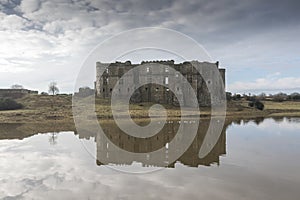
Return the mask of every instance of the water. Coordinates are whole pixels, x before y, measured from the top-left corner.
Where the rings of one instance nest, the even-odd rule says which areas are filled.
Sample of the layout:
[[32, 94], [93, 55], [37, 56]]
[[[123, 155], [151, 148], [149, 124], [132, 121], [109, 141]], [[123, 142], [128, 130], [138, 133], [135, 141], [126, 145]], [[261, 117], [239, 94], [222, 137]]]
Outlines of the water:
[[[202, 160], [197, 157], [197, 152], [202, 144], [203, 138], [203, 133], [206, 129], [206, 123], [202, 122], [202, 127], [190, 148], [175, 163], [170, 163], [167, 168], [136, 162], [126, 162], [122, 161], [108, 166], [103, 164], [99, 159], [99, 155], [110, 153], [96, 136], [91, 133], [80, 135], [70, 131], [56, 133], [32, 134], [28, 131], [22, 131], [22, 125], [4, 124], [0, 125], [0, 199], [154, 199], [281, 199], [299, 199], [300, 193], [300, 119], [293, 118], [289, 119], [259, 119], [255, 121], [239, 121], [228, 123], [212, 152]], [[121, 138], [117, 129], [109, 125], [106, 130], [111, 130], [107, 135], [113, 140], [119, 137], [117, 141], [130, 151], [139, 152], [145, 152], [159, 148], [163, 144], [155, 141], [155, 137], [146, 144], [129, 137]], [[177, 126], [175, 121], [159, 134], [167, 140], [171, 140]], [[131, 172], [142, 172], [135, 175]], [[108, 158], [112, 157], [108, 154]]]

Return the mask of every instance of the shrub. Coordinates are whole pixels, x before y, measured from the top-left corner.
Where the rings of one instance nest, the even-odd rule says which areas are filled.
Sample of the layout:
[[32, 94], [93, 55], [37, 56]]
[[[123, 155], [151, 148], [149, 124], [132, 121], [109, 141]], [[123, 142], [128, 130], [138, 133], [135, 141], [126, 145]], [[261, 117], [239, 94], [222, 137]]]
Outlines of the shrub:
[[226, 92], [226, 100], [229, 101], [232, 99], [232, 93], [230, 92]]
[[237, 100], [237, 101], [241, 100], [242, 96], [239, 94], [234, 94], [232, 97], [233, 100]]
[[9, 98], [3, 98], [1, 99], [0, 97], [0, 110], [11, 110], [20, 109], [24, 106], [22, 104], [18, 103], [14, 100]]
[[248, 104], [249, 107], [254, 107], [254, 102], [252, 101], [251, 100]]
[[259, 110], [264, 110], [264, 104], [262, 102], [258, 101], [255, 102], [255, 107]]
[[250, 101], [248, 104], [249, 107], [254, 107], [259, 110], [264, 110], [264, 105], [261, 101], [257, 100], [253, 100], [255, 101]]
[[287, 100], [288, 99], [288, 95], [284, 93], [279, 93], [275, 95], [273, 95], [273, 101], [278, 102], [282, 102]]
[[300, 94], [298, 93], [293, 93], [289, 95], [289, 100], [298, 101], [300, 100]]

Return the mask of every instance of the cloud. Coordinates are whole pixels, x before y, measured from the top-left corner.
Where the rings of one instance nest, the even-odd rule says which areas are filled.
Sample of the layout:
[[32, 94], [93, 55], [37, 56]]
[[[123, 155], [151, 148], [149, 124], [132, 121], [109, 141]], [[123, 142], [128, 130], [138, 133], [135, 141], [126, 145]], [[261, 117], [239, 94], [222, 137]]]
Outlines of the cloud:
[[288, 131], [296, 133], [299, 129], [300, 131], [300, 125], [299, 120], [295, 119], [291, 119], [283, 118], [283, 120], [279, 123], [274, 123], [274, 120], [269, 119], [264, 121], [264, 122], [260, 124], [257, 128], [263, 130], [269, 130], [270, 133], [281, 132], [278, 130], [284, 130], [284, 132]]
[[40, 1], [38, 0], [23, 0], [21, 3], [20, 7], [22, 12], [27, 13], [33, 12], [37, 11], [40, 7]]
[[16, 15], [6, 15], [2, 13], [0, 13], [0, 29], [1, 31], [10, 30], [19, 30], [24, 28], [29, 25], [28, 21]]
[[[11, 72], [15, 69], [25, 68], [32, 69], [35, 77], [40, 76], [41, 70], [48, 75], [47, 79], [56, 79], [57, 74], [66, 74], [71, 71], [75, 72], [90, 50], [105, 39], [122, 31], [134, 28], [153, 26], [176, 29], [192, 37], [202, 44], [215, 59], [220, 61], [221, 65], [228, 68], [227, 72], [232, 74], [233, 81], [238, 81], [237, 70], [241, 73], [247, 73], [246, 68], [251, 67], [257, 69], [264, 67], [275, 68], [278, 72], [283, 63], [295, 69], [300, 63], [296, 58], [300, 48], [298, 44], [300, 27], [299, 23], [300, 15], [298, 11], [299, 2], [295, 0], [281, 1], [277, 0], [273, 1], [267, 0], [262, 2], [257, 0], [251, 1], [240, 1], [236, 0], [222, 1], [193, 0], [185, 2], [177, 0], [156, 1], [138, 0], [128, 0], [124, 1], [108, 0], [95, 1], [91, 0], [55, 0], [51, 1], [41, 0], [0, 0], [0, 51], [2, 62], [0, 63], [2, 71]], [[71, 84], [76, 79], [76, 74], [71, 73], [68, 83], [63, 78], [56, 81], [69, 86], [60, 90], [65, 91], [72, 91]], [[15, 79], [20, 79], [31, 86], [40, 89], [44, 88], [38, 82], [33, 85], [21, 73], [19, 77], [14, 74]], [[1, 75], [0, 86], [4, 86], [10, 81]], [[60, 69], [55, 74], [52, 69]], [[22, 73], [22, 70], [16, 70], [16, 72]], [[46, 76], [42, 75], [46, 80]]]
[[300, 77], [279, 77], [277, 76], [281, 74], [278, 71], [277, 73], [266, 76], [268, 77], [263, 78], [259, 78], [253, 81], [246, 82], [238, 81], [233, 83], [228, 86], [228, 91], [237, 92], [254, 92], [275, 91], [288, 91], [286, 90], [293, 91], [299, 91], [300, 89]]

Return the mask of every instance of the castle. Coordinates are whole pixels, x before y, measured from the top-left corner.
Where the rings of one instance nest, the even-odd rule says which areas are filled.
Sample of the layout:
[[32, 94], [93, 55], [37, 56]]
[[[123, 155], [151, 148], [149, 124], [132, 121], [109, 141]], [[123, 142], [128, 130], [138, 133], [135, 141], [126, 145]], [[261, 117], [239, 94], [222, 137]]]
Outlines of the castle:
[[[124, 62], [106, 63], [96, 62], [96, 77], [95, 88], [96, 96], [100, 98], [111, 98], [113, 89], [117, 83], [122, 84], [128, 88], [118, 91], [119, 95], [124, 95], [134, 91], [133, 95], [131, 97], [130, 101], [134, 103], [146, 102], [150, 102], [164, 104], [168, 104], [176, 106], [183, 105], [191, 105], [191, 90], [184, 84], [180, 84], [182, 80], [183, 82], [187, 80], [195, 93], [198, 101], [199, 106], [211, 106], [211, 96], [207, 86], [209, 84], [213, 85], [224, 84], [225, 87], [225, 69], [219, 68], [219, 62], [214, 63], [193, 61], [200, 67], [201, 73], [206, 75], [209, 79], [205, 81], [204, 79], [191, 63], [193, 62], [185, 62], [177, 64], [172, 60], [166, 61], [144, 61], [139, 64], [133, 64], [129, 61]], [[154, 84], [154, 83], [142, 85], [141, 87], [136, 88], [129, 87], [151, 79], [157, 79], [161, 84]], [[145, 65], [148, 66], [145, 70], [138, 71], [138, 76], [132, 72], [130, 76], [130, 70], [136, 67]], [[215, 70], [212, 69], [217, 69], [222, 77], [222, 83], [220, 83], [220, 79], [213, 78], [215, 74]], [[127, 79], [121, 81], [120, 79], [125, 74], [127, 74]], [[159, 65], [160, 67], [150, 68], [155, 65]], [[172, 93], [169, 88], [174, 88]], [[221, 93], [226, 91], [216, 91]]]

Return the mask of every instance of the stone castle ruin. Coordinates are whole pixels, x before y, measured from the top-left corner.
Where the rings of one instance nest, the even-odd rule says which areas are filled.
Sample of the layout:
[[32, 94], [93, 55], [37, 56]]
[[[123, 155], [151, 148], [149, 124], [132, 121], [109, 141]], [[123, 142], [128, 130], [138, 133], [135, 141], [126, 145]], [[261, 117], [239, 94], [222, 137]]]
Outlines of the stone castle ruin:
[[[168, 104], [176, 106], [183, 105], [191, 105], [191, 92], [187, 84], [190, 84], [196, 95], [199, 106], [210, 106], [212, 101], [208, 86], [214, 86], [222, 84], [225, 86], [225, 69], [221, 69], [218, 62], [214, 63], [193, 61], [194, 62], [185, 62], [177, 64], [172, 60], [167, 61], [144, 61], [139, 64], [133, 64], [129, 61], [124, 62], [106, 63], [96, 62], [96, 77], [95, 88], [96, 96], [100, 98], [110, 99], [114, 88], [118, 84], [124, 86], [116, 92], [121, 96], [133, 92], [130, 100], [132, 103], [149, 102], [164, 104]], [[142, 85], [139, 88], [134, 86], [146, 81], [153, 80], [162, 84], [151, 83]], [[216, 74], [216, 70], [220, 72], [221, 79], [214, 78]], [[217, 95], [225, 92], [224, 86], [220, 91], [215, 91]], [[200, 68], [202, 76], [195, 68], [195, 63]], [[133, 71], [132, 69], [141, 66], [145, 66], [145, 68]], [[202, 75], [206, 76], [205, 81]], [[124, 74], [127, 78], [123, 79]], [[173, 87], [173, 91], [169, 89]]]

